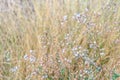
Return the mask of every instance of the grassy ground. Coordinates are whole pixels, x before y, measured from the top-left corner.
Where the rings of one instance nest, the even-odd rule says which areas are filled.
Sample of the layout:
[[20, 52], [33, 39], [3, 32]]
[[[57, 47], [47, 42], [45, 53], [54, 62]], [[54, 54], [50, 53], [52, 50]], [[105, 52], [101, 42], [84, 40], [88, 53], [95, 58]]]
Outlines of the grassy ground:
[[3, 0], [5, 9], [1, 8], [0, 17], [0, 80], [120, 80], [120, 40], [120, 0], [42, 0], [39, 3], [38, 0], [24, 0], [20, 2], [8, 2], [8, 4]]

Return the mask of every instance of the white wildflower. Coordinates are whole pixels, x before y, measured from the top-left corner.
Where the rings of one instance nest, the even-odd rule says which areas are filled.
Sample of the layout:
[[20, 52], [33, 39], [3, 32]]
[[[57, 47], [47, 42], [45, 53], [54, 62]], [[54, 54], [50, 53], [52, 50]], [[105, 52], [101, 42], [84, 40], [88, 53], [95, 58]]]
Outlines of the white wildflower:
[[90, 63], [87, 61], [85, 61], [85, 65], [88, 65]]
[[28, 60], [28, 58], [29, 58], [27, 54], [24, 55], [24, 60]]
[[67, 59], [68, 58], [63, 59], [66, 61]]
[[42, 77], [43, 79], [48, 78], [48, 77], [47, 73], [46, 75], [43, 75]]
[[11, 72], [16, 72], [18, 70], [18, 66], [16, 66], [10, 69]]
[[61, 22], [61, 26], [62, 25], [65, 23]]
[[66, 14], [63, 18], [64, 21], [66, 21], [68, 17]]
[[87, 8], [85, 8], [85, 11], [88, 12], [90, 10]]
[[102, 56], [106, 53], [103, 52], [101, 52], [100, 55]]
[[38, 73], [34, 71], [34, 72], [31, 73], [31, 75], [36, 75]]
[[75, 13], [76, 18], [78, 18], [82, 15], [80, 13]]
[[33, 53], [33, 50], [30, 50], [30, 53]]
[[30, 50], [30, 54], [35, 54], [35, 51], [34, 50]]
[[89, 43], [89, 47], [93, 49], [96, 49], [97, 47], [95, 43], [91, 43], [90, 45]]
[[68, 59], [67, 62], [69, 63], [73, 62], [72, 61]]
[[30, 56], [30, 62], [33, 63], [36, 61], [36, 57], [32, 56]]
[[77, 52], [78, 53], [74, 53], [75, 58], [76, 57], [79, 57], [79, 53]]
[[6, 62], [7, 60], [9, 63], [10, 59], [11, 58], [7, 58]]
[[65, 53], [65, 49], [64, 50], [63, 48], [62, 53]]
[[58, 60], [59, 63], [62, 61]]
[[77, 48], [81, 49], [83, 47], [80, 46]]

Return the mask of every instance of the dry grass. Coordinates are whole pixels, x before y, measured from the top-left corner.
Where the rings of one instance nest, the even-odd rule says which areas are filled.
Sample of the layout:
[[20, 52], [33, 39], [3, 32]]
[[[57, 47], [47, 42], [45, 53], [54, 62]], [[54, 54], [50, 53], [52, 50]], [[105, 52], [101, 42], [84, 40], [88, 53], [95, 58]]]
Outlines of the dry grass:
[[120, 1], [118, 0], [15, 0], [0, 0], [2, 2], [0, 6], [0, 64], [0, 80], [119, 80], [120, 66], [120, 13]]

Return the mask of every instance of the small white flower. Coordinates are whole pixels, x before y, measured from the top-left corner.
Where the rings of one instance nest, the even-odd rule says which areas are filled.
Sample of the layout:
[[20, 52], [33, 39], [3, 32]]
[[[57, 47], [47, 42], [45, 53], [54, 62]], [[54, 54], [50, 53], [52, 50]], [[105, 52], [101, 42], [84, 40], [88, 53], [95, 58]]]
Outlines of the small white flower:
[[31, 73], [31, 75], [36, 75], [38, 73], [34, 71], [34, 72]]
[[29, 58], [27, 54], [24, 55], [24, 60], [28, 60], [28, 58]]
[[72, 19], [75, 19], [75, 16], [72, 16]]
[[87, 8], [85, 8], [85, 11], [88, 12], [90, 10]]
[[89, 70], [85, 69], [84, 72], [85, 73], [89, 74], [91, 72]]
[[95, 44], [96, 44], [96, 41], [92, 42]]
[[81, 77], [84, 75], [80, 74], [80, 78]]
[[30, 62], [33, 63], [36, 61], [36, 57], [32, 56], [30, 56]]
[[96, 49], [96, 47], [97, 49], [96, 44], [92, 43], [88, 45], [90, 46], [89, 47], [93, 49]]
[[34, 50], [30, 50], [30, 54], [35, 54], [35, 51]]
[[88, 65], [90, 63], [87, 61], [85, 61], [85, 64]]
[[78, 18], [82, 15], [80, 13], [75, 13], [76, 18]]
[[63, 59], [66, 61], [67, 59], [68, 58]]
[[75, 53], [74, 56], [77, 57], [80, 55], [77, 53]]
[[68, 59], [67, 62], [69, 63], [73, 62], [72, 61]]
[[33, 50], [30, 50], [30, 53], [33, 53]]
[[42, 78], [44, 78], [44, 79], [49, 77], [47, 76], [49, 75], [43, 75]]
[[61, 25], [65, 24], [63, 23], [65, 22], [61, 22]]
[[69, 63], [73, 62], [72, 61], [66, 58], [64, 60]]
[[58, 60], [59, 63], [62, 61]]
[[76, 50], [77, 50], [77, 46], [76, 48], [73, 49]]
[[83, 47], [79, 46], [79, 50], [80, 49]]
[[101, 52], [100, 55], [102, 56], [106, 53], [103, 52]]
[[44, 45], [43, 48], [46, 48], [48, 46]]
[[100, 51], [104, 51], [106, 49], [103, 48], [101, 49], [100, 50]]
[[65, 53], [65, 49], [64, 50], [63, 48], [62, 53]]
[[79, 55], [83, 57], [86, 55], [83, 53], [81, 54]]
[[8, 63], [10, 60], [10, 58], [7, 58]]
[[10, 69], [11, 72], [16, 72], [18, 70], [18, 66], [16, 66]]
[[66, 21], [68, 16], [66, 14], [63, 18], [64, 21]]

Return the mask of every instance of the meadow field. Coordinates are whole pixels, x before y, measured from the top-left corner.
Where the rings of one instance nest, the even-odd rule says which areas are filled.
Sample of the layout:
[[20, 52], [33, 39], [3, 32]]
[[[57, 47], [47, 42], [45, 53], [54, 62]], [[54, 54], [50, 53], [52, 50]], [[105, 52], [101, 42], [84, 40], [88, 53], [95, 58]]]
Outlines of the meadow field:
[[0, 0], [0, 80], [120, 80], [120, 0]]

